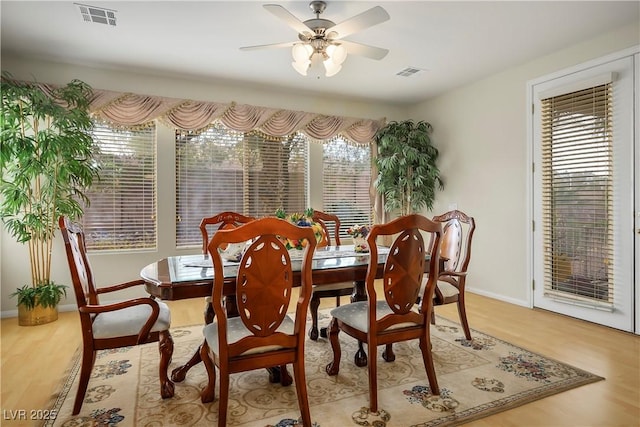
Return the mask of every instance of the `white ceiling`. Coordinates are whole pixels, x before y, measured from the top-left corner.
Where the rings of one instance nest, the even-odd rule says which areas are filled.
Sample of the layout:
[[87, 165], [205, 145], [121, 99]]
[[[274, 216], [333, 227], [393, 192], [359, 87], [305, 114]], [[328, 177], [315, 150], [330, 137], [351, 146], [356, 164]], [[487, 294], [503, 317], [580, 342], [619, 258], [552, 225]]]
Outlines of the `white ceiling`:
[[[261, 6], [267, 3], [279, 3], [302, 21], [314, 18], [307, 1], [112, 1], [80, 0], [76, 3], [116, 10], [117, 26], [84, 22], [76, 4], [70, 1], [13, 1], [1, 0], [1, 52], [89, 66], [189, 78], [265, 85], [327, 95], [368, 99], [401, 104], [418, 102], [453, 88], [640, 20], [640, 2], [590, 1], [535, 1], [531, 2], [483, 1], [327, 1], [327, 8], [322, 17], [338, 23], [379, 4], [390, 14], [390, 20], [352, 35], [344, 39], [389, 49], [390, 53], [380, 61], [350, 55], [340, 73], [330, 78], [301, 76], [291, 68], [290, 48], [240, 52], [239, 47], [298, 40], [296, 32]], [[425, 71], [408, 78], [395, 75], [406, 67], [414, 67]]]

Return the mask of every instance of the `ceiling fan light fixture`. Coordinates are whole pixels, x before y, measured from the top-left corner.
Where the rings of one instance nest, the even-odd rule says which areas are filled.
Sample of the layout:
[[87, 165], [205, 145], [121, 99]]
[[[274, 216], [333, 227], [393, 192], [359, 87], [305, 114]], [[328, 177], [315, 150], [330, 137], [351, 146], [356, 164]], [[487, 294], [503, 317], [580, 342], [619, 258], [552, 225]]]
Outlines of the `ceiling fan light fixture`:
[[388, 50], [341, 39], [354, 33], [389, 20], [389, 14], [380, 6], [376, 6], [337, 24], [330, 20], [319, 17], [326, 10], [326, 1], [312, 0], [309, 5], [316, 18], [302, 21], [282, 6], [277, 4], [264, 4], [264, 8], [283, 21], [297, 33], [299, 41], [292, 43], [282, 43], [241, 47], [240, 50], [250, 50], [264, 48], [292, 47], [291, 53], [293, 58], [292, 67], [300, 74], [305, 76], [310, 75], [318, 79], [324, 70], [327, 78], [338, 73], [347, 57], [347, 47], [351, 54], [368, 57], [377, 60], [383, 59], [387, 55]]
[[326, 77], [331, 77], [335, 75], [341, 70], [342, 66], [339, 64], [334, 63], [330, 58], [329, 60], [323, 61], [323, 62], [325, 69], [325, 73]]
[[293, 46], [292, 51], [292, 56], [295, 62], [301, 62], [310, 61], [310, 58], [314, 51], [313, 47], [311, 45], [303, 43], [298, 43]]
[[342, 45], [337, 45], [331, 44], [326, 48], [326, 52], [332, 62], [338, 65], [341, 65], [345, 61], [347, 56], [347, 52], [346, 48]]
[[307, 77], [307, 73], [311, 63], [311, 61], [307, 59], [306, 61], [293, 61], [291, 64], [294, 69], [300, 74]]

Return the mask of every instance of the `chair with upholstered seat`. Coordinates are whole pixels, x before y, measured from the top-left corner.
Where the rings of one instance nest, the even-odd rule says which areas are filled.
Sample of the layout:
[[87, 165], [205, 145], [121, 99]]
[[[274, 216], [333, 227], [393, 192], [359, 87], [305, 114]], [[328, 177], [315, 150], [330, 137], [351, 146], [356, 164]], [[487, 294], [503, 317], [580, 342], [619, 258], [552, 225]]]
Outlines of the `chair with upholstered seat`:
[[74, 416], [79, 413], [84, 399], [97, 351], [131, 346], [155, 342], [159, 342], [160, 358], [159, 368], [160, 388], [162, 399], [174, 396], [174, 385], [168, 378], [167, 370], [173, 354], [173, 341], [169, 331], [170, 323], [170, 312], [168, 306], [164, 303], [148, 297], [141, 297], [113, 303], [100, 303], [98, 296], [113, 292], [144, 285], [144, 280], [136, 280], [107, 287], [96, 287], [86, 251], [84, 233], [79, 224], [70, 221], [64, 217], [59, 217], [59, 224], [64, 242], [81, 324], [83, 343], [82, 358], [78, 388], [73, 409]]
[[[212, 228], [212, 234], [219, 230], [230, 229], [236, 228], [241, 225], [254, 220], [256, 218], [229, 211], [225, 211], [210, 217], [206, 217], [202, 219], [199, 226], [202, 237], [202, 250], [204, 255], [208, 257], [209, 232]], [[210, 305], [210, 297], [206, 297], [205, 300], [204, 316], [207, 323], [211, 323], [213, 316], [213, 312]], [[235, 310], [235, 300], [229, 300], [228, 302], [230, 311]]]
[[[227, 409], [231, 374], [261, 368], [279, 368], [284, 372], [288, 363], [293, 364], [295, 384], [303, 425], [311, 426], [310, 414], [305, 376], [304, 359], [305, 328], [312, 283], [312, 259], [316, 244], [314, 232], [311, 227], [299, 227], [285, 220], [273, 217], [267, 217], [250, 222], [235, 229], [216, 231], [207, 247], [214, 266], [214, 282], [211, 299], [215, 315], [214, 322], [204, 327], [203, 333], [205, 340], [200, 353], [208, 375], [208, 384], [201, 394], [202, 403], [213, 401], [215, 397], [216, 367], [220, 374], [218, 421], [218, 426], [225, 426], [227, 421]], [[238, 266], [235, 294], [238, 305], [239, 317], [228, 317], [224, 302], [224, 263], [218, 248], [231, 244], [251, 241], [244, 252]], [[290, 255], [282, 241], [287, 238], [291, 240], [307, 240], [301, 259], [301, 271], [294, 274]], [[299, 295], [293, 316], [287, 314], [296, 275], [300, 275]]]
[[[208, 248], [210, 231], [212, 235], [219, 230], [232, 229], [254, 220], [255, 218], [230, 211], [225, 211], [210, 217], [206, 217], [202, 219], [199, 226], [202, 237], [202, 249], [204, 257], [209, 257]], [[186, 377], [187, 372], [194, 366], [201, 362], [200, 352], [198, 351], [192, 355], [189, 361], [173, 370], [171, 377], [173, 381], [182, 382]], [[206, 296], [203, 314], [205, 323], [209, 324], [213, 321], [214, 313], [211, 304], [211, 296]], [[226, 306], [229, 312], [237, 312], [235, 298], [231, 297], [226, 300]]]
[[[377, 347], [381, 345], [390, 346], [396, 342], [418, 339], [431, 393], [435, 395], [440, 394], [431, 352], [430, 319], [433, 306], [433, 297], [439, 266], [439, 256], [436, 250], [427, 261], [428, 248], [425, 244], [423, 234], [431, 237], [432, 247], [438, 248], [442, 232], [441, 225], [421, 215], [413, 214], [398, 218], [388, 223], [374, 225], [367, 238], [370, 254], [366, 281], [367, 301], [360, 301], [334, 308], [331, 312], [332, 318], [328, 331], [333, 353], [333, 361], [326, 366], [328, 375], [338, 375], [341, 356], [340, 343], [338, 333], [342, 331], [356, 339], [367, 344], [368, 362], [370, 411], [378, 412], [377, 383]], [[383, 295], [378, 295], [375, 286], [379, 250], [377, 238], [387, 236], [394, 238], [384, 267], [382, 281]], [[424, 289], [420, 306], [416, 303], [422, 284], [422, 277], [428, 273], [427, 283]], [[384, 360], [390, 361], [383, 353]]]
[[203, 218], [199, 226], [202, 236], [202, 252], [206, 255], [208, 254], [209, 232], [209, 227], [216, 226], [215, 231], [225, 229], [235, 228], [241, 225], [254, 220], [254, 217], [246, 216], [235, 212], [225, 211], [211, 217]]
[[444, 267], [440, 272], [434, 294], [434, 306], [456, 303], [462, 327], [467, 340], [472, 340], [465, 307], [465, 286], [471, 254], [471, 248], [472, 240], [475, 229], [475, 222], [474, 218], [458, 210], [453, 210], [433, 217], [433, 221], [441, 223], [443, 227], [443, 236], [440, 246], [440, 257], [444, 259]]
[[[319, 335], [318, 322], [318, 309], [322, 298], [336, 297], [336, 306], [340, 306], [340, 297], [352, 295], [353, 291], [353, 282], [338, 282], [320, 286], [314, 286], [310, 304], [310, 310], [312, 322], [309, 332], [310, 339], [317, 340]], [[314, 209], [312, 219], [320, 224], [323, 230], [323, 238], [318, 244], [319, 247], [324, 246], [341, 245], [340, 234], [340, 221], [338, 216], [315, 210]], [[326, 336], [326, 330], [321, 330], [320, 335]], [[333, 229], [333, 233], [330, 232], [329, 228]]]

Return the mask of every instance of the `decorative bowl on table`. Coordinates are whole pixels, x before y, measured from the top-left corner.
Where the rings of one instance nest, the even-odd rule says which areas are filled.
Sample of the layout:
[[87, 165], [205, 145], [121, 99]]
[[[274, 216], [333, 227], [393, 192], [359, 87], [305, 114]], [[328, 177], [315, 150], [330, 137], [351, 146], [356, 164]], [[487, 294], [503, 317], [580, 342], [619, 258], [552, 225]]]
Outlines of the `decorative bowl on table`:
[[[275, 214], [278, 218], [287, 220], [293, 224], [302, 227], [311, 227], [317, 242], [321, 242], [323, 235], [323, 230], [320, 224], [312, 220], [313, 209], [308, 209], [303, 213], [293, 213], [289, 215], [286, 214], [283, 209], [278, 209]], [[284, 238], [280, 238], [282, 242], [288, 250], [301, 250], [308, 245], [306, 239], [299, 240]]]

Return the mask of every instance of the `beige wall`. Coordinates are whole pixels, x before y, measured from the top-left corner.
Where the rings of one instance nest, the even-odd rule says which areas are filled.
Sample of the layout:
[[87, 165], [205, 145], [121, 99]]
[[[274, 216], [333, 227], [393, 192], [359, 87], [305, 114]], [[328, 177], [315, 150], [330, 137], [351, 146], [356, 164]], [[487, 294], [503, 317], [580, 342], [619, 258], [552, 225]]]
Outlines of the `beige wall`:
[[[409, 118], [429, 121], [435, 128], [433, 139], [441, 152], [440, 168], [446, 184], [444, 192], [438, 193], [434, 212], [446, 211], [452, 204], [476, 217], [478, 228], [474, 244], [469, 285], [474, 291], [522, 305], [529, 305], [528, 272], [527, 186], [526, 81], [639, 43], [640, 28], [636, 24], [457, 89], [439, 97], [407, 109], [373, 102], [362, 102], [288, 93], [274, 90], [223, 83], [188, 81], [177, 78], [173, 79], [2, 57], [2, 70], [11, 71], [15, 77], [61, 84], [78, 77], [96, 88], [210, 101], [242, 103], [374, 119], [385, 117], [390, 120]], [[174, 200], [173, 135], [171, 130], [160, 127], [158, 135], [158, 212], [159, 250], [133, 254], [102, 254], [89, 257], [99, 284], [109, 284], [137, 277], [141, 267], [159, 258], [178, 253], [174, 248]], [[29, 282], [27, 250], [14, 242], [3, 229], [0, 235], [0, 280], [2, 317], [15, 315], [15, 300], [8, 298], [16, 287]], [[60, 283], [68, 283], [69, 279], [62, 244], [59, 240], [54, 246], [52, 279]], [[319, 168], [311, 170], [312, 181], [311, 202], [317, 207]], [[312, 147], [312, 157], [319, 155], [318, 147]], [[66, 304], [74, 304], [71, 298], [62, 303]]]
[[528, 81], [636, 45], [640, 44], [640, 29], [637, 23], [613, 32], [486, 78], [422, 103], [411, 110], [410, 117], [429, 121], [434, 127], [433, 139], [439, 147], [441, 155], [440, 166], [446, 180], [444, 192], [438, 195], [433, 212], [443, 212], [452, 204], [475, 217], [477, 225], [467, 286], [475, 292], [523, 305], [531, 305], [530, 253], [528, 242], [530, 230], [529, 201], [531, 196], [528, 181], [531, 168], [527, 143], [527, 99], [526, 86]]

